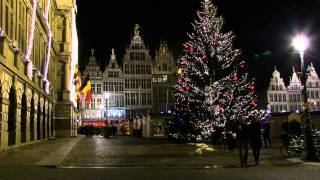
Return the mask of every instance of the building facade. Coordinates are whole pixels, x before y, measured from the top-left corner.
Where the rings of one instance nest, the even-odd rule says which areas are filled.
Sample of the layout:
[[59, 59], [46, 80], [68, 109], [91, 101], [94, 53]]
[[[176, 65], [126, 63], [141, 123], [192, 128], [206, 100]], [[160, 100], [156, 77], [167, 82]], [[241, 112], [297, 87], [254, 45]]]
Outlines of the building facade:
[[134, 35], [130, 43], [129, 47], [127, 47], [123, 60], [123, 69], [125, 81], [124, 94], [125, 92], [125, 98], [126, 118], [131, 119], [137, 115], [147, 113], [151, 111], [152, 107], [152, 64], [152, 59], [150, 55], [149, 56], [149, 51], [146, 47], [143, 40], [140, 35], [139, 28], [137, 24], [134, 30]]
[[106, 65], [103, 73], [100, 68], [100, 67], [97, 63], [96, 58], [94, 55], [94, 50], [93, 50], [88, 64], [85, 68], [83, 75], [83, 80], [89, 73], [89, 77], [91, 82], [91, 88], [92, 98], [90, 104], [86, 104], [83, 100], [81, 118], [83, 122], [83, 125], [105, 126], [105, 122], [116, 121], [125, 121], [124, 91], [124, 79], [122, 71], [116, 59], [116, 56], [113, 48], [111, 57]]
[[77, 63], [77, 37], [75, 20], [76, 12], [76, 8], [75, 1], [71, 0], [17, 0], [13, 1], [5, 0], [1, 0], [0, 5], [0, 104], [0, 150], [12, 148], [37, 141], [44, 140], [55, 137], [75, 136], [76, 133], [74, 104], [72, 100], [72, 80], [74, 67]]
[[114, 50], [112, 50], [111, 58], [106, 63], [103, 73], [102, 73], [93, 53], [90, 58], [89, 63], [85, 68], [82, 79], [89, 73], [90, 77], [92, 92], [92, 102], [88, 105], [82, 104], [83, 109], [81, 115], [84, 124], [100, 125], [104, 121], [133, 120], [136, 116], [151, 113], [155, 113], [168, 112], [169, 108], [173, 105], [172, 89], [175, 83], [175, 79], [174, 74], [176, 70], [176, 66], [174, 62], [172, 53], [169, 50], [166, 42], [161, 42], [154, 61], [150, 55], [139, 32], [139, 25], [135, 25], [134, 34], [129, 46], [126, 49], [123, 59], [123, 63], [122, 68], [118, 62]]
[[[302, 94], [303, 86], [299, 77], [297, 73], [293, 67], [293, 72], [288, 86], [286, 87], [282, 77], [280, 77], [280, 73], [276, 68], [272, 74], [267, 92], [268, 104], [268, 108], [273, 112], [285, 112], [302, 111], [303, 105], [303, 96]], [[310, 72], [309, 76], [308, 76], [306, 85], [307, 90], [308, 102], [309, 102], [311, 111], [320, 111], [320, 96], [319, 98], [320, 90], [320, 80], [312, 63], [308, 68]]]
[[156, 53], [155, 59], [153, 65], [153, 70], [152, 74], [153, 76], [152, 80], [153, 96], [153, 105], [152, 112], [155, 113], [170, 113], [170, 109], [174, 102], [173, 89], [174, 86], [176, 82], [175, 71], [176, 73], [176, 67], [172, 52], [169, 51], [167, 43], [165, 41], [161, 41], [163, 42], [160, 42], [160, 46]]

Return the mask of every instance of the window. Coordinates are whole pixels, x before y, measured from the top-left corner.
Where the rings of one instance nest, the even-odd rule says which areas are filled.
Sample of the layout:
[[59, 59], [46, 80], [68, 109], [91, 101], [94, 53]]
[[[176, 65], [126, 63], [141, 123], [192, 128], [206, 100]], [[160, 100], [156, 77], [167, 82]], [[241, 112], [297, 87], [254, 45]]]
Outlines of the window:
[[97, 93], [100, 94], [101, 92], [101, 84], [99, 83], [100, 84], [96, 84], [97, 88]]
[[273, 84], [272, 86], [272, 90], [275, 90], [275, 86]]
[[108, 72], [108, 77], [113, 77], [113, 73], [112, 72]]
[[282, 85], [279, 85], [279, 90], [283, 90]]
[[309, 87], [312, 87], [312, 83], [310, 82], [308, 83]]
[[314, 91], [311, 91], [311, 98], [314, 98]]
[[18, 11], [19, 14], [18, 19], [18, 32], [17, 37], [20, 50], [25, 51], [26, 33], [25, 24], [26, 26], [26, 8], [24, 2], [20, 0], [19, 2], [18, 0], [18, 6], [19, 4]]
[[280, 93], [278, 96], [279, 102], [282, 102], [282, 95]]
[[91, 84], [91, 88], [92, 94], [95, 94], [95, 84]]
[[297, 98], [295, 94], [293, 96], [293, 102], [297, 102]]
[[319, 87], [319, 83], [317, 81], [316, 83], [316, 87]]
[[140, 64], [137, 64], [136, 67], [136, 74], [141, 74], [141, 70], [140, 72], [141, 69], [140, 66], [141, 68]]
[[112, 68], [115, 68], [115, 63], [112, 63]]
[[91, 103], [91, 109], [95, 109], [96, 105], [95, 107], [95, 100], [96, 99], [92, 98]]
[[318, 91], [315, 91], [315, 98], [319, 98], [319, 94]]
[[277, 102], [278, 101], [277, 96], [277, 94], [274, 94], [274, 101]]
[[101, 106], [101, 99], [99, 97], [97, 100], [97, 107], [100, 108]]
[[129, 64], [125, 64], [125, 74], [129, 74]]
[[283, 101], [286, 102], [286, 96], [287, 95], [283, 94]]
[[167, 71], [167, 64], [163, 64], [163, 70], [166, 71]]
[[273, 95], [271, 93], [269, 96], [270, 102], [274, 101], [273, 100]]
[[130, 64], [130, 74], [134, 74], [134, 64]]
[[104, 84], [103, 91], [107, 91], [108, 86], [106, 85], [108, 85], [107, 82], [102, 83]]

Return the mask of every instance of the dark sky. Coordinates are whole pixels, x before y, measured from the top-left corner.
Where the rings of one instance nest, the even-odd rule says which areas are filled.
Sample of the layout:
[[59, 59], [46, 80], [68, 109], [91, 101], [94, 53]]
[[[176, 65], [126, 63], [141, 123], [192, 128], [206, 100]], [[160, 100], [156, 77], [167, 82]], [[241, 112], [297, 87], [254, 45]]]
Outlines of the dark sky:
[[[312, 39], [310, 48], [307, 53], [306, 62], [313, 62], [320, 74], [320, 0], [214, 0], [214, 4], [218, 6], [218, 13], [224, 17], [225, 21], [225, 30], [228, 31], [232, 30], [236, 36], [235, 47], [241, 49], [248, 62], [250, 76], [256, 78], [257, 90], [262, 90], [266, 89], [274, 67], [276, 65], [287, 84], [291, 70], [291, 66], [300, 67], [300, 62], [299, 57], [295, 54], [290, 46], [292, 36], [298, 32], [302, 31], [307, 33]], [[96, 55], [98, 59], [104, 61], [110, 57], [111, 52], [111, 48], [115, 48], [118, 59], [123, 57], [125, 46], [129, 44], [133, 30], [133, 26], [137, 23], [141, 25], [141, 33], [146, 44], [150, 48], [152, 56], [160, 40], [167, 40], [175, 55], [178, 56], [181, 51], [182, 44], [187, 40], [186, 32], [191, 32], [191, 24], [194, 20], [196, 16], [196, 12], [200, 7], [200, 0], [109, 0], [105, 1], [99, 0], [77, 0], [78, 9], [77, 22], [79, 41], [79, 59], [81, 67], [86, 63], [92, 47], [96, 50]], [[253, 55], [260, 54], [267, 50], [271, 50], [272, 54], [268, 56], [263, 56], [258, 58]]]

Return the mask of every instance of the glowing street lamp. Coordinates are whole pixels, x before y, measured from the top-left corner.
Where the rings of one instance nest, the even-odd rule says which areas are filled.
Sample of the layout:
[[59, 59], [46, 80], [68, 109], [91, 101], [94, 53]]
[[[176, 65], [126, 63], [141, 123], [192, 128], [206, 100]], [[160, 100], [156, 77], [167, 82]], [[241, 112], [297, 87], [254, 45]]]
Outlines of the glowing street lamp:
[[306, 86], [307, 76], [306, 71], [304, 67], [304, 54], [305, 50], [309, 47], [309, 38], [302, 34], [298, 34], [300, 35], [295, 36], [292, 42], [292, 46], [299, 52], [301, 63], [301, 69], [302, 77], [301, 79], [303, 84], [303, 88], [302, 92], [304, 100], [304, 113], [303, 117], [305, 124], [305, 146], [307, 151], [306, 158], [308, 160], [314, 160], [316, 159], [315, 150], [313, 139], [313, 129], [311, 123], [309, 108], [307, 97], [307, 91]]

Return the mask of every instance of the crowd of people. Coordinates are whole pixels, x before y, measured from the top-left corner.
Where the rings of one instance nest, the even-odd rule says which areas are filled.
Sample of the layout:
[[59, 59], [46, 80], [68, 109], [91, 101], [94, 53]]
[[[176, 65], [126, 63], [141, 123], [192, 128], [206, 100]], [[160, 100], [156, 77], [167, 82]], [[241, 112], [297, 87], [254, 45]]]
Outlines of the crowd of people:
[[228, 149], [233, 150], [234, 148], [238, 148], [240, 160], [241, 167], [247, 166], [249, 146], [251, 147], [254, 160], [256, 165], [260, 164], [259, 163], [260, 150], [263, 146], [262, 139], [263, 137], [264, 147], [266, 148], [271, 146], [270, 129], [270, 125], [268, 121], [262, 121], [258, 118], [252, 118], [249, 122], [241, 121], [242, 120], [228, 123], [230, 124], [226, 124], [227, 131], [226, 136], [226, 140], [228, 144]]

